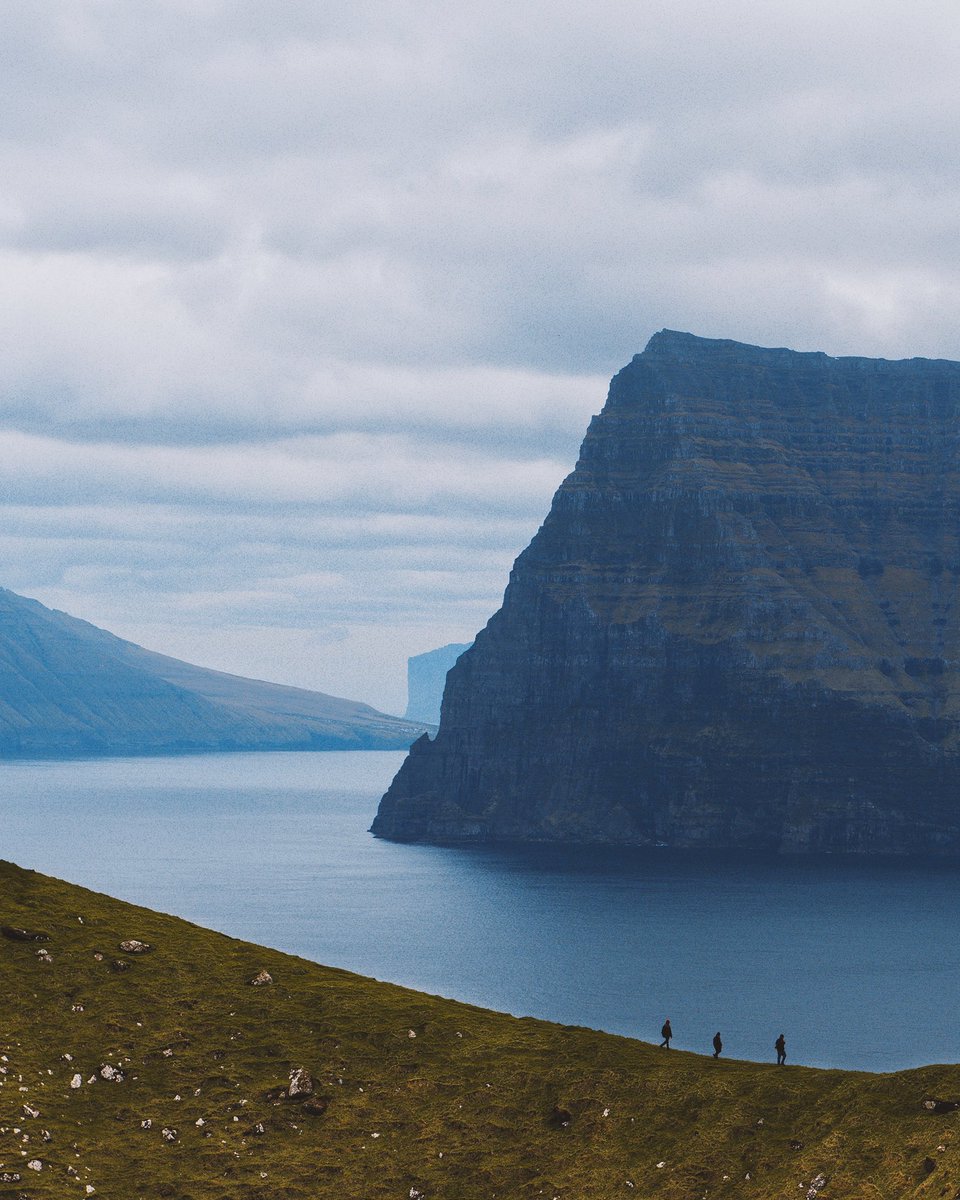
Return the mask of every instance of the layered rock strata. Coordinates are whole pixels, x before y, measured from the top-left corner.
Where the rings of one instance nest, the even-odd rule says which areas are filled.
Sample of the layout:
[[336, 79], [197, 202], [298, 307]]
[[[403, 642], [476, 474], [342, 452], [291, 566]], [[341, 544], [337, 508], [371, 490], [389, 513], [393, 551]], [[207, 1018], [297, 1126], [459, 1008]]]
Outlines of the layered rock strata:
[[449, 673], [438, 735], [417, 740], [380, 806], [373, 832], [399, 841], [552, 840], [688, 847], [739, 847], [788, 852], [925, 853], [960, 856], [960, 363], [916, 359], [899, 362], [765, 349], [663, 330], [613, 379], [605, 408], [590, 424], [576, 468], [560, 486], [544, 525], [515, 563], [501, 608]]

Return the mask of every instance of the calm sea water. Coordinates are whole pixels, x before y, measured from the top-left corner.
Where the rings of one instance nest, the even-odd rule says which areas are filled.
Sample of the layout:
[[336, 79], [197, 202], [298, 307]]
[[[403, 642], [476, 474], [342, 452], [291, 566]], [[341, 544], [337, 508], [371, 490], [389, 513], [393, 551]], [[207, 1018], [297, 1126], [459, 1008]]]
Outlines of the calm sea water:
[[706, 1052], [718, 1028], [730, 1056], [773, 1061], [776, 1035], [785, 1032], [790, 1062], [882, 1070], [960, 1059], [960, 868], [889, 863], [811, 862], [560, 848], [438, 848], [389, 844], [367, 834], [380, 795], [403, 759], [402, 753], [256, 754], [0, 765], [0, 855], [27, 866], [251, 940], [365, 974], [490, 1007], [657, 1041], [664, 1017], [672, 1018], [676, 1046]]

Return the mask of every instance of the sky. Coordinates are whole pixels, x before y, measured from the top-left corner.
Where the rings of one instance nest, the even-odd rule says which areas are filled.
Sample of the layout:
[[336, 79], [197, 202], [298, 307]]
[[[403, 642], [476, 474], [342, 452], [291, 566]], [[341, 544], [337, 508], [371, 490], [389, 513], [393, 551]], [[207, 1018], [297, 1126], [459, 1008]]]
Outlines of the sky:
[[207, 666], [326, 691], [401, 713], [406, 703], [406, 658], [451, 641], [469, 641], [499, 606], [512, 562], [538, 528], [613, 375], [661, 328], [836, 354], [960, 358], [960, 15], [953, 0], [726, 0], [593, 0], [477, 0], [463, 9], [429, 0], [163, 0], [3, 0], [0, 32], [0, 584], [155, 649]]

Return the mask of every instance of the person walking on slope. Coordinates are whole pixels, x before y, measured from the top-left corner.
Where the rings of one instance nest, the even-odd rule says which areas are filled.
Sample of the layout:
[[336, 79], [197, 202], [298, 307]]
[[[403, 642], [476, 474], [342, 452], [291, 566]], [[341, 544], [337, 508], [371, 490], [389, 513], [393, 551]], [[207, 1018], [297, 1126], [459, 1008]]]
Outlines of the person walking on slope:
[[785, 1040], [784, 1035], [782, 1032], [778, 1037], [775, 1043], [775, 1047], [777, 1054], [777, 1065], [784, 1065], [786, 1057], [785, 1046]]
[[720, 1032], [717, 1031], [713, 1038], [713, 1043], [714, 1052], [713, 1056], [715, 1059], [719, 1058], [722, 1048], [722, 1042]]
[[664, 1021], [661, 1031], [661, 1035], [663, 1040], [660, 1044], [661, 1047], [670, 1048], [669, 1044], [672, 1037], [672, 1031], [669, 1018]]

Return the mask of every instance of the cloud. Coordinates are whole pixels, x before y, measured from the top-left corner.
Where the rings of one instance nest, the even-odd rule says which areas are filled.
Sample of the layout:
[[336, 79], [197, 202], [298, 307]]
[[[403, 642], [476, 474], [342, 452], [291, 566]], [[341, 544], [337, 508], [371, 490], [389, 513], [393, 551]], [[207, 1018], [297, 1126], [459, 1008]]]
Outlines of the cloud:
[[[613, 373], [661, 326], [833, 353], [960, 358], [960, 246], [955, 235], [960, 186], [954, 107], [960, 52], [935, 1], [839, 0], [830, 5], [599, 0], [594, 5], [488, 0], [456, 9], [433, 0], [363, 0], [333, 7], [297, 0], [269, 7], [252, 0], [176, 0], [148, 7], [119, 0], [9, 0], [0, 13], [0, 437], [6, 525], [0, 548], [2, 581], [85, 615], [240, 668], [273, 660], [287, 675], [344, 671], [364, 699], [397, 696], [397, 660], [446, 640], [467, 640], [497, 604], [510, 562], [540, 522]], [[314, 621], [311, 653], [291, 652]]]

